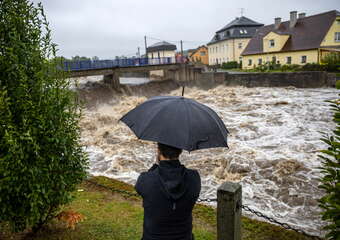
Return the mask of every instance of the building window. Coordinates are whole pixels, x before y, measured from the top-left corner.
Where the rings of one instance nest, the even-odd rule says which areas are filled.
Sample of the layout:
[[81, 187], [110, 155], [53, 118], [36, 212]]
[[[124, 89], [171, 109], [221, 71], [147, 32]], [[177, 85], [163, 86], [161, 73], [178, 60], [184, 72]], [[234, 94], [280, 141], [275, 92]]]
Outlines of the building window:
[[248, 66], [251, 66], [252, 64], [252, 59], [249, 59], [248, 62]]
[[242, 43], [238, 43], [238, 48], [241, 49], [242, 49]]
[[207, 54], [203, 51], [201, 51], [200, 54], [200, 56], [205, 56]]
[[216, 54], [218, 51], [218, 47], [216, 47]]
[[340, 25], [340, 19], [338, 19], [337, 22], [338, 25]]
[[336, 32], [335, 35], [335, 42], [340, 42], [340, 32]]
[[262, 65], [262, 58], [259, 58], [258, 61], [258, 65]]
[[288, 60], [286, 62], [287, 64], [291, 64], [292, 60], [292, 59], [289, 55], [286, 60]]
[[269, 47], [275, 47], [275, 41], [276, 40], [273, 39], [269, 40]]
[[302, 56], [301, 59], [301, 63], [306, 63], [307, 61], [307, 56]]

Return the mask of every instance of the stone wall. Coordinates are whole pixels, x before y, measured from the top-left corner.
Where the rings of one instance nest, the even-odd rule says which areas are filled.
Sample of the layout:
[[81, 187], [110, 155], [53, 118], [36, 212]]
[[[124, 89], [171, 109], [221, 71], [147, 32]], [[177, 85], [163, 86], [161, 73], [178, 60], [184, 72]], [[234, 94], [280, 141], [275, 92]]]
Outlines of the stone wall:
[[216, 72], [214, 73], [202, 73], [200, 77], [196, 81], [201, 83], [205, 85], [209, 83], [209, 81], [211, 85], [219, 84], [223, 83], [228, 86], [234, 86], [257, 87], [282, 87], [293, 86], [299, 88], [308, 88], [331, 87], [335, 87], [336, 76], [335, 74], [324, 72], [298, 72], [276, 73], [232, 73], [232, 74], [225, 72]]

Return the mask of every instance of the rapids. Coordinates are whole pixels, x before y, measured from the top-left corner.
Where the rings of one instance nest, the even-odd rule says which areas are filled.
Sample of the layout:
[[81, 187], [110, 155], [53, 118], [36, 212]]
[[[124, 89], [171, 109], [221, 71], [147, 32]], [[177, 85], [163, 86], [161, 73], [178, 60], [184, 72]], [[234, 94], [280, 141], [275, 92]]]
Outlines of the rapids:
[[[309, 89], [298, 89], [293, 87], [281, 88], [258, 88], [228, 87], [220, 85], [205, 91], [194, 87], [186, 88], [185, 96], [206, 104], [216, 111], [225, 123], [230, 133], [228, 141], [229, 149], [214, 149], [195, 151], [190, 153], [184, 152], [181, 157], [181, 162], [190, 168], [197, 169], [200, 173], [202, 180], [201, 198], [215, 198], [218, 186], [225, 181], [240, 181], [243, 188], [243, 204], [261, 212], [282, 222], [286, 222], [311, 234], [322, 235], [322, 227], [317, 200], [322, 194], [318, 186], [320, 160], [317, 156], [317, 151], [326, 146], [319, 140], [322, 132], [330, 132], [335, 126], [332, 121], [332, 114], [325, 100], [336, 99], [338, 90], [329, 88]], [[118, 121], [121, 116], [148, 98], [139, 94], [131, 95], [119, 94], [106, 96], [105, 100], [99, 101], [95, 98], [103, 98], [98, 88], [96, 95], [86, 99], [96, 102], [85, 109], [81, 122], [82, 140], [85, 150], [89, 153], [90, 165], [89, 171], [93, 175], [103, 175], [134, 184], [140, 172], [145, 171], [155, 162], [156, 147], [154, 143], [138, 140], [129, 128], [122, 123]], [[177, 95], [181, 94], [181, 89], [167, 91], [167, 95]], [[87, 89], [86, 93], [90, 94], [91, 89]], [[254, 218], [246, 212], [242, 213]]]

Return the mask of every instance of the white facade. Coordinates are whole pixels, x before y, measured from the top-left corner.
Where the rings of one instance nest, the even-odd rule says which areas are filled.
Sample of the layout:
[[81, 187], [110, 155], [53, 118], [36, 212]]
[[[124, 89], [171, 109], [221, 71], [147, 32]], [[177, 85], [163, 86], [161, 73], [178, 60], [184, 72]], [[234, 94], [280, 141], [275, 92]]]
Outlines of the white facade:
[[163, 51], [158, 51], [148, 52], [148, 56], [149, 60], [151, 57], [151, 59], [167, 57], [175, 58], [175, 50], [161, 50]]

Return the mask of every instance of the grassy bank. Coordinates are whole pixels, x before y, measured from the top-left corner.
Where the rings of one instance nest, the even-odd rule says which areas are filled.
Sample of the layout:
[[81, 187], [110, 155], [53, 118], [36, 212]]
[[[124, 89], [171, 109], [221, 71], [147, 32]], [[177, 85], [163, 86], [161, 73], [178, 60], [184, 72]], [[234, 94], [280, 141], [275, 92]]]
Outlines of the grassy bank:
[[[7, 225], [1, 224], [0, 239], [12, 239], [16, 240], [23, 239], [52, 240], [62, 239], [71, 240], [134, 240], [140, 240], [142, 232], [143, 212], [140, 197], [131, 197], [123, 193], [115, 193], [109, 189], [117, 189], [135, 192], [132, 186], [119, 181], [103, 177], [95, 177], [90, 180], [105, 186], [105, 188], [86, 181], [78, 187], [78, 191], [73, 193], [75, 200], [62, 210], [73, 210], [84, 215], [86, 219], [78, 224], [74, 230], [65, 228], [64, 223], [55, 220], [39, 232], [36, 236], [32, 236], [25, 234], [10, 234]], [[308, 238], [294, 232], [285, 230], [277, 226], [243, 217], [243, 240], [304, 240]], [[216, 212], [214, 208], [208, 207], [203, 205], [197, 204], [194, 209], [193, 213], [194, 217], [194, 233], [197, 240], [211, 240], [216, 239]]]

